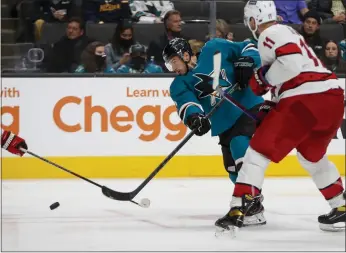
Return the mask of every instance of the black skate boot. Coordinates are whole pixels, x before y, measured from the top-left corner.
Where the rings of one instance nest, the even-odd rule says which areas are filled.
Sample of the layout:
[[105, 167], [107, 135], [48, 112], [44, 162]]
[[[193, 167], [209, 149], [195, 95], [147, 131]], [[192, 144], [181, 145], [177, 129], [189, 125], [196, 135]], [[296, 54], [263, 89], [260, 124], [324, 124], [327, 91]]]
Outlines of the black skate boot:
[[243, 226], [253, 226], [264, 225], [266, 224], [266, 220], [264, 216], [264, 206], [262, 205], [263, 199], [263, 195], [259, 195], [260, 201], [256, 201], [256, 202], [252, 208], [246, 214], [244, 218]]
[[319, 216], [318, 219], [320, 229], [324, 231], [334, 232], [345, 231], [346, 217], [346, 207], [344, 204], [343, 206], [336, 208], [334, 208], [327, 214]]
[[[252, 217], [255, 214], [257, 214], [256, 211], [263, 212], [263, 207], [261, 203], [261, 195], [254, 197], [247, 194], [242, 197], [242, 206], [238, 207], [232, 207], [228, 213], [223, 217], [219, 219], [215, 222], [216, 230], [216, 237], [226, 232], [230, 232], [231, 236], [235, 237], [238, 229], [244, 226], [244, 221], [247, 215], [251, 214]], [[265, 218], [264, 221], [265, 223]]]

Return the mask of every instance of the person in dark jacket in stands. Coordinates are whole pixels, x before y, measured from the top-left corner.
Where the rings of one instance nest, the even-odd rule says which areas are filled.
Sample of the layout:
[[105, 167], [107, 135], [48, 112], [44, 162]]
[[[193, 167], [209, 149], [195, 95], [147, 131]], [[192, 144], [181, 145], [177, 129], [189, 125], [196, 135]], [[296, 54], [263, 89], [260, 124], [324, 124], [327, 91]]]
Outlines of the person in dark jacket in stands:
[[81, 54], [84, 49], [92, 40], [87, 37], [84, 33], [84, 25], [81, 19], [77, 18], [73, 18], [69, 20], [68, 25], [66, 29], [66, 35], [61, 38], [57, 43], [55, 43], [49, 51], [47, 57], [45, 58], [46, 68], [47, 72], [55, 73], [68, 72], [74, 72], [77, 67], [80, 63], [80, 58]]
[[336, 73], [346, 73], [346, 63], [341, 57], [341, 52], [336, 41], [330, 40], [325, 43], [325, 44], [323, 48], [324, 52], [324, 54], [321, 58], [324, 63], [328, 69]]
[[317, 56], [319, 56], [319, 57], [323, 55], [323, 45], [325, 40], [320, 36], [320, 31], [321, 19], [318, 13], [310, 10], [304, 15], [303, 20], [303, 24], [301, 29], [301, 33], [308, 45], [313, 49]]
[[103, 23], [116, 23], [124, 19], [131, 19], [131, 13], [128, 0], [83, 0], [83, 6], [85, 18], [86, 22], [98, 23], [102, 24]]
[[163, 23], [165, 27], [165, 31], [163, 35], [158, 38], [158, 39], [151, 41], [148, 47], [148, 57], [154, 60], [155, 64], [160, 65], [165, 72], [169, 72], [165, 66], [164, 61], [162, 57], [162, 52], [164, 48], [168, 43], [171, 39], [178, 37], [188, 40], [190, 39], [182, 35], [182, 21], [180, 12], [176, 10], [172, 10], [167, 12], [163, 19]]
[[77, 16], [78, 12], [73, 0], [33, 0], [34, 7], [34, 11], [33, 15], [35, 16], [34, 21], [35, 19], [35, 32], [36, 42], [40, 39], [41, 32], [43, 24], [46, 22], [52, 23], [53, 22], [67, 22], [69, 18], [74, 17], [72, 16]]
[[105, 46], [106, 60], [108, 66], [112, 67], [115, 71], [122, 65], [126, 64], [130, 61], [131, 57], [130, 58], [129, 50], [131, 46], [137, 43], [134, 38], [134, 30], [131, 21], [127, 20], [122, 20], [117, 26], [113, 35], [111, 42]]
[[317, 11], [323, 20], [324, 23], [338, 23], [345, 24], [346, 22], [346, 11], [345, 13], [346, 5], [346, 0], [311, 0], [310, 4], [309, 2], [310, 9]]

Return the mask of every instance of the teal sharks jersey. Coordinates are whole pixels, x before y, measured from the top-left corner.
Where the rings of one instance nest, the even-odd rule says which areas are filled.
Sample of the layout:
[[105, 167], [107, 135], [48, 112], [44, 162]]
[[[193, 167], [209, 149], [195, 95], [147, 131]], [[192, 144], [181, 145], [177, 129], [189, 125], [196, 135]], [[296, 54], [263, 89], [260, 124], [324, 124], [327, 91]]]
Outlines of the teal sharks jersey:
[[[186, 119], [193, 113], [207, 114], [220, 99], [220, 96], [216, 97], [209, 93], [203, 92], [202, 87], [207, 83], [212, 86], [213, 74], [213, 56], [217, 50], [221, 53], [221, 70], [219, 78], [219, 84], [226, 93], [235, 85], [234, 68], [234, 61], [243, 56], [253, 57], [256, 67], [260, 67], [261, 63], [259, 54], [256, 45], [252, 41], [234, 42], [224, 39], [215, 38], [207, 42], [201, 51], [196, 67], [188, 72], [186, 75], [176, 77], [170, 87], [170, 95], [176, 105], [179, 116], [186, 123]], [[230, 103], [226, 101], [214, 112], [210, 119], [211, 124], [212, 136], [216, 136], [231, 128], [242, 114], [241, 110]], [[263, 102], [263, 98], [255, 95], [252, 91], [250, 87], [241, 91], [237, 90], [230, 95], [245, 107], [249, 109]]]

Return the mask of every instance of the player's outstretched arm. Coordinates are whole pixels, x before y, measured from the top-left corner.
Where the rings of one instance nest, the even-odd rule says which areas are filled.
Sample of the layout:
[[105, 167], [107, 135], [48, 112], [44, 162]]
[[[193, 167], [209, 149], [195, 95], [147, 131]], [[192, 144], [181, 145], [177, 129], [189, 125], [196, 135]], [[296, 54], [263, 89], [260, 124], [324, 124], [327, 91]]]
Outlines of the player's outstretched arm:
[[21, 152], [20, 148], [26, 149], [27, 151], [28, 147], [25, 141], [25, 140], [9, 131], [4, 131], [1, 136], [1, 147], [6, 150], [13, 154], [20, 156], [22, 156], [26, 153], [22, 151]]

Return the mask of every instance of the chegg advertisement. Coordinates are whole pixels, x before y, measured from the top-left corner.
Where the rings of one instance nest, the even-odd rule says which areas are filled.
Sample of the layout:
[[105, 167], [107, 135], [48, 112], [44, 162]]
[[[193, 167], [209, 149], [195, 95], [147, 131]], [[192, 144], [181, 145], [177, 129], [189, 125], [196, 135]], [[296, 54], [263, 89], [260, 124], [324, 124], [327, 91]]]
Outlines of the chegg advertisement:
[[[175, 106], [169, 95], [169, 86], [172, 80], [171, 78], [75, 78], [19, 78], [5, 78], [2, 83], [2, 120], [1, 125], [3, 129], [10, 130], [22, 136], [26, 139], [31, 149], [47, 156], [93, 156], [162, 155], [169, 153], [186, 135], [189, 131], [181, 121], [177, 114]], [[210, 149], [210, 144], [217, 142], [216, 138], [195, 138], [190, 145], [186, 145], [181, 154], [208, 155], [220, 154], [218, 148]]]
[[[103, 169], [86, 171], [92, 177], [142, 177], [150, 173], [178, 144], [185, 137], [189, 131], [181, 121], [177, 114], [175, 106], [169, 95], [169, 87], [173, 79], [169, 78], [3, 78], [1, 90], [1, 127], [5, 130], [10, 130], [26, 139], [30, 150], [42, 156], [53, 157], [64, 164], [71, 164], [76, 169], [94, 164], [98, 167], [103, 166]], [[211, 138], [207, 136], [199, 137], [195, 136], [182, 148], [168, 166], [162, 176], [211, 176], [224, 175], [221, 153], [217, 137]], [[42, 171], [40, 166], [47, 166], [38, 161], [31, 161], [35, 158], [16, 158], [7, 152], [2, 152], [2, 156], [11, 158], [3, 163], [4, 178], [8, 178], [53, 177], [65, 177], [65, 174]], [[328, 154], [336, 157], [341, 164], [345, 153], [345, 134], [341, 127], [339, 132], [328, 148]], [[288, 158], [292, 160], [281, 166], [296, 166], [295, 158]], [[113, 166], [125, 168], [125, 170], [109, 170]], [[23, 166], [32, 167], [31, 171], [23, 170]], [[343, 88], [345, 79], [340, 79], [340, 84]], [[7, 171], [6, 166], [12, 169]]]

